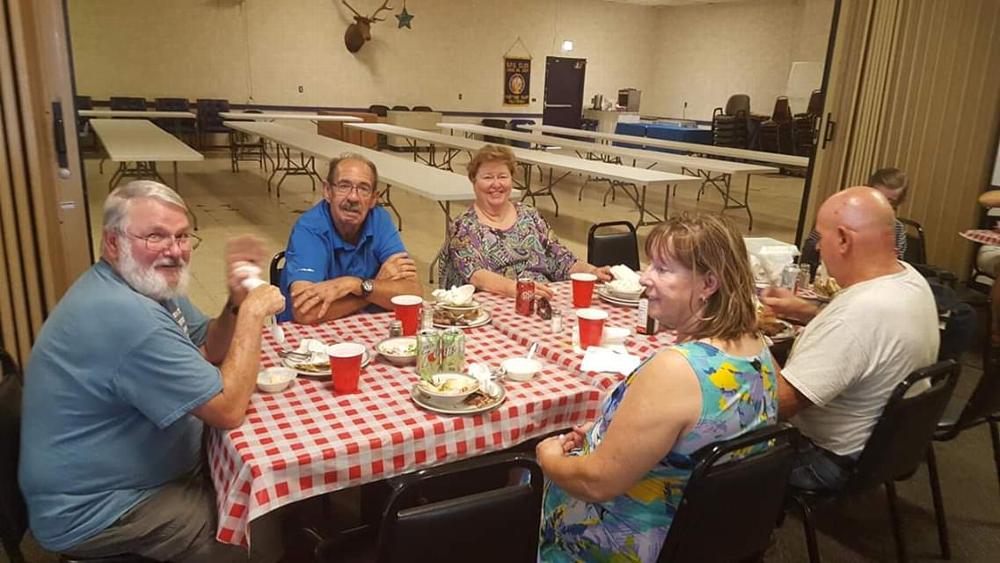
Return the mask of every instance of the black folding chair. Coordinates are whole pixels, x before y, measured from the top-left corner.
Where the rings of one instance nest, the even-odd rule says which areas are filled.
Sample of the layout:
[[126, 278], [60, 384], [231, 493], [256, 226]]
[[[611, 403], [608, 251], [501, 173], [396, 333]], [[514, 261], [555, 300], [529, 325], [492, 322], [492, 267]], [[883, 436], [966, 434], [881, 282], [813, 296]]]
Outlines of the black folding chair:
[[[317, 561], [359, 561], [423, 563], [453, 563], [472, 561], [479, 563], [500, 563], [534, 561], [537, 555], [543, 481], [541, 469], [531, 457], [517, 452], [475, 458], [406, 475], [392, 481], [393, 489], [384, 510], [374, 546], [356, 541], [366, 539], [361, 530], [351, 531], [320, 543], [316, 549]], [[511, 477], [519, 474], [528, 476], [527, 484]]]
[[[587, 262], [596, 266], [609, 266], [624, 264], [636, 271], [640, 270], [637, 233], [634, 225], [627, 221], [615, 221], [593, 224], [588, 232], [587, 245]], [[624, 230], [616, 227], [624, 227]]]
[[[812, 513], [815, 506], [885, 485], [889, 512], [898, 560], [907, 561], [907, 554], [897, 504], [897, 497], [894, 482], [912, 476], [930, 451], [932, 438], [957, 382], [961, 367], [953, 360], [946, 360], [912, 373], [894, 389], [875, 427], [843, 488], [836, 491], [814, 491], [792, 488], [790, 497], [801, 511], [808, 549], [810, 562], [818, 563], [820, 559]], [[936, 478], [930, 480], [942, 554], [946, 559], [949, 554], [943, 510]], [[909, 393], [919, 381], [930, 385], [926, 390]]]
[[285, 251], [283, 250], [276, 253], [272, 258], [269, 269], [269, 276], [270, 284], [276, 286], [280, 287], [280, 282], [281, 276], [284, 266]]
[[[737, 561], [761, 556], [768, 546], [773, 528], [782, 516], [789, 477], [800, 436], [795, 427], [783, 423], [759, 429], [736, 438], [708, 445], [694, 454], [696, 462], [658, 559], [659, 563], [674, 562]], [[737, 529], [728, 530], [723, 541], [719, 539], [718, 523], [730, 519], [734, 506], [753, 507], [754, 517], [743, 521]], [[747, 452], [746, 456], [733, 458]]]

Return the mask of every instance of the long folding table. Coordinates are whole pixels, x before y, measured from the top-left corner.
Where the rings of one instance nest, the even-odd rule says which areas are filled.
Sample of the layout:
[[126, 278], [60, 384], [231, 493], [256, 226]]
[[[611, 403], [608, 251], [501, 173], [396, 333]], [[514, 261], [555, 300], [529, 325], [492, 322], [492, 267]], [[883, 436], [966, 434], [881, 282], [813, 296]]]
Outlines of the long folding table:
[[[524, 198], [531, 198], [533, 202], [537, 196], [548, 196], [553, 199], [558, 215], [558, 204], [552, 191], [555, 184], [570, 174], [575, 173], [604, 178], [618, 185], [636, 187], [635, 195], [626, 188], [625, 193], [635, 202], [639, 210], [638, 226], [653, 225], [665, 219], [668, 211], [670, 189], [681, 183], [701, 182], [701, 178], [661, 171], [630, 167], [533, 150], [510, 147], [516, 158], [523, 166], [525, 176], [519, 188], [525, 190]], [[386, 124], [354, 123], [346, 126], [364, 130], [393, 135], [427, 143], [435, 147], [446, 147], [449, 152], [442, 162], [450, 164], [454, 152], [465, 151], [474, 152], [486, 144], [482, 141]], [[664, 188], [665, 197], [662, 217], [647, 209], [646, 198], [648, 188]], [[549, 170], [548, 183], [540, 190], [533, 190], [531, 186], [532, 169], [535, 165]], [[559, 177], [554, 174], [554, 169], [563, 172]], [[653, 220], [646, 220], [647, 215]]]
[[[630, 148], [551, 136], [461, 123], [438, 123], [439, 127], [473, 135], [494, 136], [542, 147], [557, 146], [574, 150], [580, 158], [618, 164], [622, 164], [624, 159], [631, 159], [634, 167], [641, 161], [653, 163], [649, 167], [660, 165], [678, 169], [681, 173], [700, 177], [702, 180], [698, 195], [699, 199], [707, 185], [714, 187], [723, 199], [723, 212], [729, 209], [745, 209], [748, 215], [750, 231], [753, 226], [753, 218], [749, 203], [749, 188], [751, 175], [778, 173], [778, 169], [771, 166], [673, 154], [656, 151]], [[732, 189], [733, 180], [744, 182], [744, 196], [742, 201], [733, 196]]]
[[109, 182], [109, 190], [114, 188], [124, 177], [145, 178], [155, 178], [166, 184], [156, 168], [157, 162], [172, 162], [174, 176], [174, 188], [179, 190], [178, 162], [187, 161], [203, 161], [204, 156], [148, 120], [142, 119], [92, 119], [90, 123], [101, 143], [108, 158], [119, 165]]
[[572, 137], [579, 139], [592, 139], [606, 144], [617, 143], [624, 143], [632, 145], [640, 145], [646, 148], [660, 148], [748, 161], [800, 168], [807, 168], [810, 161], [808, 157], [737, 148], [716, 146], [623, 134], [584, 130], [558, 126], [536, 124], [523, 126], [519, 128], [545, 134]]

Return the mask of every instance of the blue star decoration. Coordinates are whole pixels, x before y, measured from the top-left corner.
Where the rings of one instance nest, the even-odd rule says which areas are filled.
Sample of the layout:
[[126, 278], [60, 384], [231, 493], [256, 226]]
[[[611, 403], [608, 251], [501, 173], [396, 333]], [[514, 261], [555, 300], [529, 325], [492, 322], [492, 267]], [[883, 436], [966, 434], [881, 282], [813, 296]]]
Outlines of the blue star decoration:
[[402, 28], [405, 27], [412, 30], [411, 21], [415, 17], [408, 12], [405, 5], [402, 10], [399, 14], [395, 16], [398, 21], [398, 28]]

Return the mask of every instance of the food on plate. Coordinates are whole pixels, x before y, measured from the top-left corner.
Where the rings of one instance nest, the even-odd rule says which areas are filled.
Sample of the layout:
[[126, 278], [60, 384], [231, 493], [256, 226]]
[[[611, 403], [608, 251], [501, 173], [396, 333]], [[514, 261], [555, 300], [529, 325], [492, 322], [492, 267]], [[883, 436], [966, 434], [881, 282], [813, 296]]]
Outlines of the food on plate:
[[765, 335], [769, 337], [774, 337], [783, 333], [790, 327], [786, 322], [782, 321], [775, 316], [773, 311], [769, 308], [758, 306], [757, 313], [757, 317], [758, 329]]
[[476, 409], [485, 407], [491, 405], [496, 399], [492, 397], [480, 390], [470, 395], [463, 400], [463, 404], [470, 408], [474, 408]]
[[304, 362], [300, 363], [296, 362], [293, 363], [294, 368], [300, 372], [305, 372], [315, 374], [325, 374], [330, 372], [330, 365], [328, 360], [324, 362]]
[[453, 326], [465, 326], [471, 324], [481, 317], [481, 308], [479, 304], [473, 301], [468, 305], [458, 307], [440, 303], [436, 304], [434, 310], [434, 323], [437, 324]]
[[426, 380], [421, 382], [421, 386], [425, 389], [439, 393], [448, 394], [457, 394], [470, 392], [476, 389], [478, 383], [475, 379], [468, 377], [454, 378], [446, 378]]
[[813, 291], [818, 295], [822, 297], [831, 298], [842, 289], [834, 278], [830, 277], [820, 278], [818, 275], [813, 285]]

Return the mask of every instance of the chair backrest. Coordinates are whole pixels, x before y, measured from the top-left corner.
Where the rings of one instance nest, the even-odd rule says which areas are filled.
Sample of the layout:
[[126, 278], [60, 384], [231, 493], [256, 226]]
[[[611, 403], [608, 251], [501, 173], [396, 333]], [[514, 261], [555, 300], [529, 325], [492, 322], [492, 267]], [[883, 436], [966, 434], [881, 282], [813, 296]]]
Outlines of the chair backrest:
[[75, 107], [76, 110], [88, 110], [93, 109], [93, 104], [91, 96], [77, 95], [75, 97], [74, 95]]
[[793, 117], [787, 96], [780, 96], [776, 99], [772, 115], [770, 120], [780, 123], [788, 123], [793, 121]]
[[927, 262], [924, 232], [921, 225], [917, 222], [913, 220], [904, 218], [897, 218], [906, 228], [907, 247], [904, 253], [903, 260], [912, 264], [926, 264]]
[[[745, 560], [766, 550], [771, 533], [783, 510], [788, 481], [799, 440], [799, 432], [792, 426], [783, 423], [765, 427], [736, 438], [710, 444], [694, 454], [696, 464], [685, 487], [683, 497], [675, 515], [658, 560], [662, 562], [731, 561]], [[743, 507], [748, 511], [747, 518], [742, 518], [738, 527], [726, 531], [724, 540], [720, 541], [718, 524], [732, 519], [734, 507]]]
[[155, 98], [154, 105], [155, 109], [159, 111], [188, 111], [190, 107], [189, 101], [185, 98]]
[[198, 126], [202, 132], [225, 132], [229, 130], [223, 124], [223, 120], [218, 114], [221, 112], [228, 112], [230, 108], [228, 100], [222, 99], [197, 99], [196, 104]]
[[141, 97], [120, 97], [112, 96], [110, 99], [110, 110], [146, 111], [146, 100]]
[[[512, 453], [481, 457], [420, 471], [407, 478], [391, 494], [380, 525], [376, 559], [379, 563], [412, 562], [445, 563], [475, 560], [480, 563], [531, 561], [536, 559], [544, 476], [534, 460], [522, 454]], [[517, 484], [509, 484], [512, 470], [526, 473], [530, 480]], [[432, 498], [432, 502], [421, 505], [421, 498]], [[479, 484], [473, 491], [462, 485]]]
[[734, 94], [727, 101], [725, 113], [727, 115], [735, 116], [741, 113], [745, 116], [748, 116], [750, 112], [750, 97], [745, 94]]
[[[481, 125], [494, 128], [503, 129], [507, 129], [507, 122], [505, 119], [491, 118], [485, 118], [481, 120]], [[508, 144], [507, 140], [503, 138], [491, 136], [484, 136], [484, 141], [494, 144]]]
[[816, 232], [812, 231], [803, 243], [800, 258], [800, 264], [808, 264], [810, 267], [810, 282], [814, 278], [820, 263], [820, 256], [816, 244], [818, 239], [813, 236]]
[[368, 107], [370, 113], [374, 113], [380, 117], [386, 117], [390, 107], [383, 105], [372, 105]]
[[6, 351], [0, 350], [0, 364], [3, 370], [0, 374], [0, 535], [5, 540], [11, 541], [11, 545], [18, 545], [28, 525], [26, 508], [18, 483], [17, 474], [19, 455], [21, 408], [21, 389], [22, 379], [17, 364]]
[[391, 108], [392, 111], [410, 111], [410, 108], [406, 106], [402, 105], [396, 105]]
[[824, 99], [822, 91], [818, 89], [812, 91], [807, 106], [807, 114], [810, 116], [820, 116], [822, 112], [824, 103]]
[[587, 245], [587, 262], [596, 266], [611, 266], [619, 264], [624, 264], [636, 271], [640, 269], [639, 259], [638, 240], [635, 226], [627, 221], [615, 221], [593, 224], [588, 232]]
[[280, 287], [280, 280], [282, 271], [284, 268], [284, 263], [285, 251], [283, 250], [276, 253], [272, 258], [271, 263], [270, 261], [269, 275], [270, 284], [276, 286]]
[[[913, 372], [897, 385], [890, 396], [865, 446], [851, 475], [845, 485], [845, 490], [858, 491], [873, 488], [897, 477], [911, 473], [924, 459], [934, 433], [955, 387], [961, 367], [953, 360], [946, 360]], [[919, 387], [913, 388], [918, 385], [931, 385], [921, 392]]]
[[[511, 119], [508, 124], [509, 130], [526, 133], [530, 133], [530, 131], [525, 129], [521, 129], [521, 126], [526, 126], [533, 125], [535, 121], [528, 119]], [[515, 141], [511, 140], [509, 145], [521, 148], [530, 148], [530, 143], [523, 141]]]
[[429, 106], [423, 105], [413, 106], [412, 111], [429, 112], [430, 112], [434, 110]]

